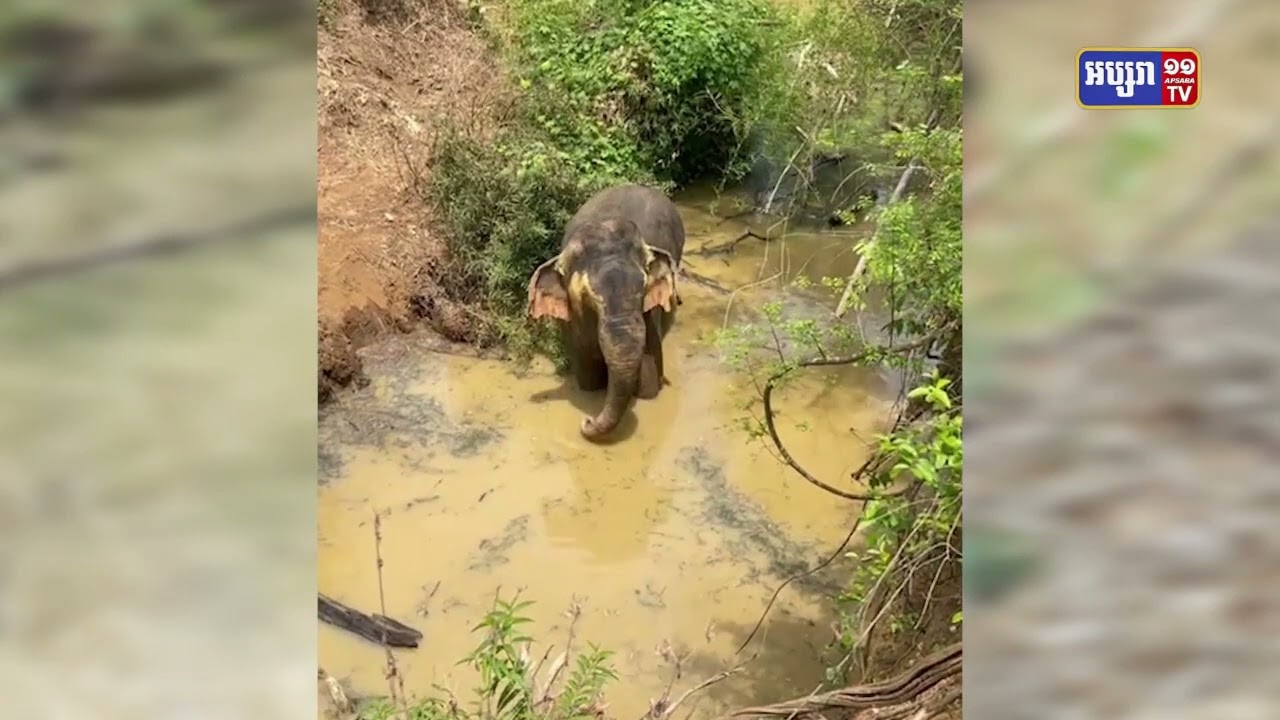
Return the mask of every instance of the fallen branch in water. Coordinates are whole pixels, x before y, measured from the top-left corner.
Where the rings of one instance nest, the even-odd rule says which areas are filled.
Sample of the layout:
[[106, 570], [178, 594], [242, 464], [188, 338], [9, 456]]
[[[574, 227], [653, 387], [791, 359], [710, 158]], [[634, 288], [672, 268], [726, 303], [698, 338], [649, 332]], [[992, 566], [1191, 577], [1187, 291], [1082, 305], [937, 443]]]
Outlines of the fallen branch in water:
[[372, 642], [397, 647], [416, 648], [422, 637], [421, 632], [398, 621], [380, 614], [367, 614], [343, 604], [322, 594], [318, 594], [319, 618], [326, 623], [353, 633]]
[[928, 720], [961, 699], [962, 643], [956, 643], [927, 657], [912, 668], [887, 681], [851, 687], [774, 704], [747, 708], [732, 713], [722, 719], [757, 717], [804, 717], [831, 711], [856, 711], [851, 720]]
[[724, 294], [729, 294], [733, 292], [713, 279], [690, 270], [686, 267], [682, 267], [679, 272], [679, 277], [683, 280], [687, 280], [702, 287]]
[[722, 253], [731, 253], [741, 241], [750, 238], [754, 238], [766, 242], [771, 242], [770, 238], [766, 236], [760, 235], [750, 230], [745, 230], [738, 236], [732, 240], [718, 245], [705, 245], [694, 251], [688, 254], [695, 255], [710, 255]]
[[678, 657], [668, 645], [662, 649], [662, 654], [674, 667], [672, 677], [659, 700], [650, 700], [650, 708], [639, 720], [666, 720], [686, 701], [699, 692], [738, 673], [749, 663], [755, 659], [754, 655], [731, 668], [719, 672], [686, 691], [673, 701], [669, 698], [676, 682], [683, 676], [683, 665], [688, 656]]

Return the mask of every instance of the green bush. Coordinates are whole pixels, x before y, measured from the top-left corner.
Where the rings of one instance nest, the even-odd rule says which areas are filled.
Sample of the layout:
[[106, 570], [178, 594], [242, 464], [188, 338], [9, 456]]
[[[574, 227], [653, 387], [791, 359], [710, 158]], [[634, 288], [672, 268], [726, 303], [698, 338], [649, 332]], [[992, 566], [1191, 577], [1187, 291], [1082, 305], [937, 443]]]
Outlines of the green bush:
[[770, 69], [765, 61], [780, 36], [766, 0], [672, 0], [649, 2], [630, 0], [518, 0], [512, 4], [513, 41], [511, 49], [522, 87], [543, 91], [550, 103], [532, 103], [530, 119], [556, 146], [565, 150], [581, 172], [616, 177], [650, 175], [680, 184], [723, 173], [745, 138], [740, 118], [745, 117]]
[[468, 664], [480, 674], [472, 708], [464, 707], [459, 699], [448, 693], [414, 701], [402, 700], [402, 707], [391, 701], [378, 702], [360, 713], [360, 720], [389, 720], [396, 717], [414, 720], [578, 720], [595, 715], [604, 687], [617, 677], [608, 662], [612, 654], [592, 646], [572, 658], [564, 656], [561, 663], [533, 662], [535, 655], [529, 651], [533, 641], [521, 631], [531, 620], [519, 614], [532, 603], [514, 598], [510, 601], [497, 601], [494, 607], [474, 629], [484, 633], [482, 642], [458, 664]]
[[[493, 143], [446, 132], [438, 146], [430, 193], [448, 225], [452, 263], [446, 278], [449, 292], [479, 320], [472, 340], [504, 342], [517, 353], [554, 351], [556, 345], [542, 327], [533, 328], [523, 318], [528, 273], [557, 250], [564, 223], [594, 190], [628, 181], [675, 187], [706, 179], [732, 184], [762, 157], [776, 167], [803, 167], [833, 150], [891, 157], [882, 132], [890, 122], [920, 125], [930, 107], [941, 110], [948, 125], [959, 108], [959, 81], [948, 73], [958, 47], [958, 3], [954, 0], [910, 0], [889, 4], [871, 3], [856, 13], [838, 2], [818, 2], [809, 12], [783, 11], [767, 0], [512, 0], [486, 30], [522, 93], [515, 113]], [[898, 227], [907, 225], [907, 207], [896, 209]], [[877, 263], [873, 277], [885, 277], [885, 263]], [[800, 183], [799, 193], [812, 192], [811, 183]]]
[[456, 131], [445, 131], [437, 142], [430, 194], [449, 228], [451, 265], [446, 274], [446, 290], [480, 320], [473, 340], [505, 342], [516, 355], [535, 350], [556, 355], [556, 344], [543, 327], [532, 328], [523, 318], [528, 277], [533, 268], [557, 252], [564, 224], [593, 191], [631, 181], [669, 188], [705, 177], [721, 177], [742, 170], [739, 160], [749, 127], [748, 114], [773, 67], [768, 60], [779, 36], [765, 0], [673, 0], [662, 2], [551, 0], [515, 0], [508, 9], [503, 32], [491, 32], [523, 93], [514, 120], [501, 130], [496, 142], [480, 142]]
[[483, 343], [502, 341], [521, 357], [537, 350], [557, 356], [555, 342], [543, 324], [533, 325], [524, 321], [529, 276], [533, 269], [558, 252], [562, 227], [595, 188], [583, 184], [563, 158], [539, 143], [527, 142], [517, 136], [496, 144], [484, 144], [453, 131], [443, 133], [435, 149], [435, 166], [429, 189], [443, 219], [449, 226], [450, 265], [440, 279], [450, 298], [470, 308], [477, 318], [473, 340]]

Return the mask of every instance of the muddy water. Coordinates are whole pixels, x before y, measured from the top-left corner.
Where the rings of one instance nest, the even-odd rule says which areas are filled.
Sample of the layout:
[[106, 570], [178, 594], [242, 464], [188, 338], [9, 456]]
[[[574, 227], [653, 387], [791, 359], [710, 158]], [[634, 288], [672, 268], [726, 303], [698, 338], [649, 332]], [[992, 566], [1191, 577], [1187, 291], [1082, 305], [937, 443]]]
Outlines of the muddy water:
[[[602, 395], [581, 393], [543, 361], [521, 370], [508, 363], [433, 353], [423, 339], [398, 339], [365, 352], [371, 385], [340, 398], [321, 421], [322, 478], [319, 505], [319, 590], [369, 612], [379, 608], [372, 513], [385, 513], [381, 548], [386, 612], [423, 630], [423, 647], [396, 655], [409, 693], [423, 695], [437, 685], [468, 694], [473, 675], [457, 663], [478, 641], [471, 631], [497, 593], [531, 599], [538, 656], [549, 643], [564, 647], [570, 605], [581, 604], [576, 637], [615, 651], [614, 664], [623, 680], [607, 692], [612, 715], [639, 715], [667, 684], [671, 668], [655, 651], [665, 641], [688, 658], [682, 688], [743, 659], [734, 656], [779, 581], [830, 553], [849, 525], [853, 508], [803, 481], [739, 429], [744, 403], [755, 393], [725, 368], [707, 341], [723, 323], [749, 320], [760, 304], [785, 292], [791, 312], [826, 313], [834, 301], [821, 290], [785, 290], [767, 278], [848, 274], [857, 260], [848, 249], [858, 229], [790, 235], [781, 241], [742, 240], [732, 253], [697, 254], [699, 249], [729, 243], [749, 228], [764, 236], [764, 223], [717, 217], [705, 192], [680, 200], [689, 236], [687, 268], [735, 293], [687, 282], [677, 324], [665, 347], [671, 385], [627, 416], [614, 444], [594, 447], [577, 434], [581, 416], [598, 408]], [[792, 452], [816, 475], [838, 483], [865, 458], [862, 440], [881, 428], [890, 394], [887, 380], [870, 371], [854, 369], [809, 377], [779, 395], [780, 428]], [[822, 679], [821, 651], [831, 638], [829, 601], [836, 578], [818, 576], [786, 590], [750, 653], [760, 653], [742, 674], [709, 689], [698, 703], [698, 717], [740, 704], [775, 700], [812, 689]], [[321, 666], [362, 693], [385, 694], [382, 649], [321, 624], [319, 642]]]

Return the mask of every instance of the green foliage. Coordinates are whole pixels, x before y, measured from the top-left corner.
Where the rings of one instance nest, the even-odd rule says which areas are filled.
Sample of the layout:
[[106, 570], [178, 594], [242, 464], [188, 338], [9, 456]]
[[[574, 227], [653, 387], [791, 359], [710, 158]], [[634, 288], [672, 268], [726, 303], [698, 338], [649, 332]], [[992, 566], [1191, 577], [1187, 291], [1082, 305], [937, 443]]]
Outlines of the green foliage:
[[745, 140], [733, 120], [757, 99], [767, 65], [763, 61], [777, 36], [769, 22], [772, 7], [764, 0], [663, 0], [647, 2], [632, 0], [519, 0], [512, 4], [513, 54], [521, 86], [532, 92], [531, 121], [546, 134], [550, 143], [568, 154], [579, 171], [612, 179], [648, 175], [678, 183], [724, 172], [734, 150]]
[[554, 353], [557, 347], [550, 332], [544, 325], [532, 326], [524, 321], [527, 285], [530, 271], [559, 251], [560, 232], [572, 214], [594, 188], [582, 184], [565, 158], [540, 143], [519, 144], [519, 138], [505, 137], [488, 146], [457, 132], [444, 132], [435, 149], [435, 166], [429, 190], [443, 219], [450, 227], [450, 264], [440, 280], [453, 299], [468, 306], [477, 317], [476, 341], [505, 341], [518, 356], [537, 351]]
[[959, 317], [963, 306], [962, 261], [962, 131], [958, 129], [937, 129], [930, 132], [915, 130], [887, 135], [886, 140], [901, 158], [918, 158], [923, 171], [931, 175], [930, 194], [927, 199], [914, 196], [888, 206], [878, 215], [875, 234], [859, 248], [868, 256], [867, 273], [861, 280], [860, 289], [865, 290], [873, 283], [889, 289], [894, 313], [894, 332], [909, 336], [930, 331]]
[[[761, 73], [760, 101], [752, 105], [745, 122], [756, 142], [744, 151], [766, 158], [778, 167], [791, 166], [801, 180], [795, 189], [797, 203], [818, 200], [833, 189], [813, 182], [811, 167], [834, 153], [863, 165], [858, 173], [877, 180], [896, 179], [902, 168], [892, 165], [881, 135], [887, 127], [921, 125], [935, 112], [938, 127], [958, 126], [962, 105], [959, 65], [961, 18], [959, 0], [868, 0], [851, 9], [848, 3], [832, 0], [820, 1], [787, 16], [785, 39]], [[859, 199], [850, 207], [828, 209], [849, 219], [864, 210]]]
[[513, 599], [509, 601], [497, 600], [495, 606], [472, 631], [483, 633], [481, 643], [459, 663], [475, 668], [480, 678], [472, 708], [466, 708], [446, 691], [440, 690], [439, 695], [416, 701], [408, 708], [399, 708], [389, 701], [376, 703], [361, 712], [360, 720], [389, 720], [402, 717], [411, 720], [577, 720], [595, 714], [603, 689], [617, 677], [609, 665], [611, 654], [592, 646], [574, 659], [572, 672], [563, 673], [555, 665], [545, 668], [544, 678], [535, 677], [542, 668], [530, 661], [532, 640], [520, 630], [532, 621], [522, 614], [532, 603]]
[[[859, 153], [894, 185], [905, 168], [914, 163], [924, 183], [871, 213], [876, 231], [856, 248], [865, 258], [865, 273], [856, 278], [825, 278], [822, 284], [838, 292], [852, 281], [855, 311], [868, 309], [857, 300], [874, 288], [883, 290], [887, 329], [898, 346], [919, 338], [937, 338], [957, 349], [962, 308], [962, 132], [960, 125], [963, 79], [959, 74], [961, 6], [957, 0], [868, 0], [855, 13], [835, 2], [823, 2], [795, 21], [793, 51], [786, 57], [792, 80], [772, 91], [788, 100], [762, 109], [751, 119], [768, 157], [801, 169], [831, 151]], [[958, 361], [947, 359], [906, 396], [912, 420], [878, 438], [874, 470], [865, 478], [873, 498], [863, 507], [861, 526], [866, 544], [839, 603], [842, 609], [841, 642], [847, 656], [869, 636], [882, 609], [913, 574], [949, 563], [958, 570], [962, 496], [962, 411], [957, 381]], [[856, 323], [821, 323], [786, 318], [780, 305], [765, 306], [762, 322], [721, 332], [717, 341], [729, 364], [748, 373], [756, 388], [775, 387], [815, 364], [891, 365], [916, 378], [923, 369], [922, 352], [897, 352], [859, 334]], [[894, 635], [922, 626], [921, 608], [899, 605], [882, 620]], [[758, 397], [745, 406], [744, 430], [757, 439], [767, 433]], [[868, 210], [861, 199], [834, 212], [850, 221]], [[938, 608], [953, 625], [961, 621], [956, 608]]]
[[776, 47], [780, 36], [768, 0], [669, 0], [650, 2], [619, 0], [517, 0], [506, 6], [499, 26], [488, 29], [522, 91], [516, 113], [494, 139], [478, 140], [454, 129], [443, 132], [438, 140], [429, 192], [449, 228], [451, 264], [442, 282], [453, 299], [469, 308], [479, 321], [474, 340], [506, 342], [518, 356], [534, 351], [558, 355], [557, 343], [545, 328], [531, 328], [524, 318], [527, 281], [532, 269], [556, 253], [564, 224], [591, 192], [626, 181], [669, 186], [707, 175], [718, 176], [743, 170], [735, 154], [745, 142], [749, 124], [742, 120], [778, 71]]
[[[963, 451], [962, 436], [962, 418], [946, 389], [951, 381], [934, 373], [928, 376], [926, 383], [911, 391], [907, 397], [922, 399], [933, 411], [927, 421], [879, 437], [880, 452], [893, 459], [887, 471], [871, 478], [872, 491], [883, 491], [907, 475], [922, 485], [923, 495], [884, 495], [868, 503], [864, 510], [862, 526], [867, 548], [858, 555], [859, 563], [848, 590], [841, 600], [853, 608], [861, 608], [875, 587], [883, 582], [900, 563], [922, 564], [942, 553], [951, 553], [958, 559], [958, 548], [952, 546], [961, 515]], [[847, 633], [841, 639], [852, 646], [856, 639]]]

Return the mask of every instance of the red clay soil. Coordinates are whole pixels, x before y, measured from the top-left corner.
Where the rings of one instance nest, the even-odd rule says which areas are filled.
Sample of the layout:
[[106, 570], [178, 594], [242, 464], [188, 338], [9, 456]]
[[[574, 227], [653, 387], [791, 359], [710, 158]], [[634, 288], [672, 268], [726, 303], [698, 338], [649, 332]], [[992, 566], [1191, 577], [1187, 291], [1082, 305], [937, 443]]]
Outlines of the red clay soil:
[[323, 405], [344, 385], [366, 382], [356, 350], [387, 332], [411, 330], [422, 318], [421, 307], [437, 308], [432, 319], [447, 335], [464, 334], [448, 327], [465, 314], [441, 307], [432, 278], [444, 257], [444, 243], [422, 189], [430, 171], [430, 145], [436, 125], [451, 112], [466, 112], [471, 127], [482, 133], [507, 97], [496, 62], [486, 44], [472, 32], [450, 0], [427, 1], [408, 20], [380, 21], [372, 19], [352, 0], [337, 0], [318, 34], [318, 273], [319, 399]]

